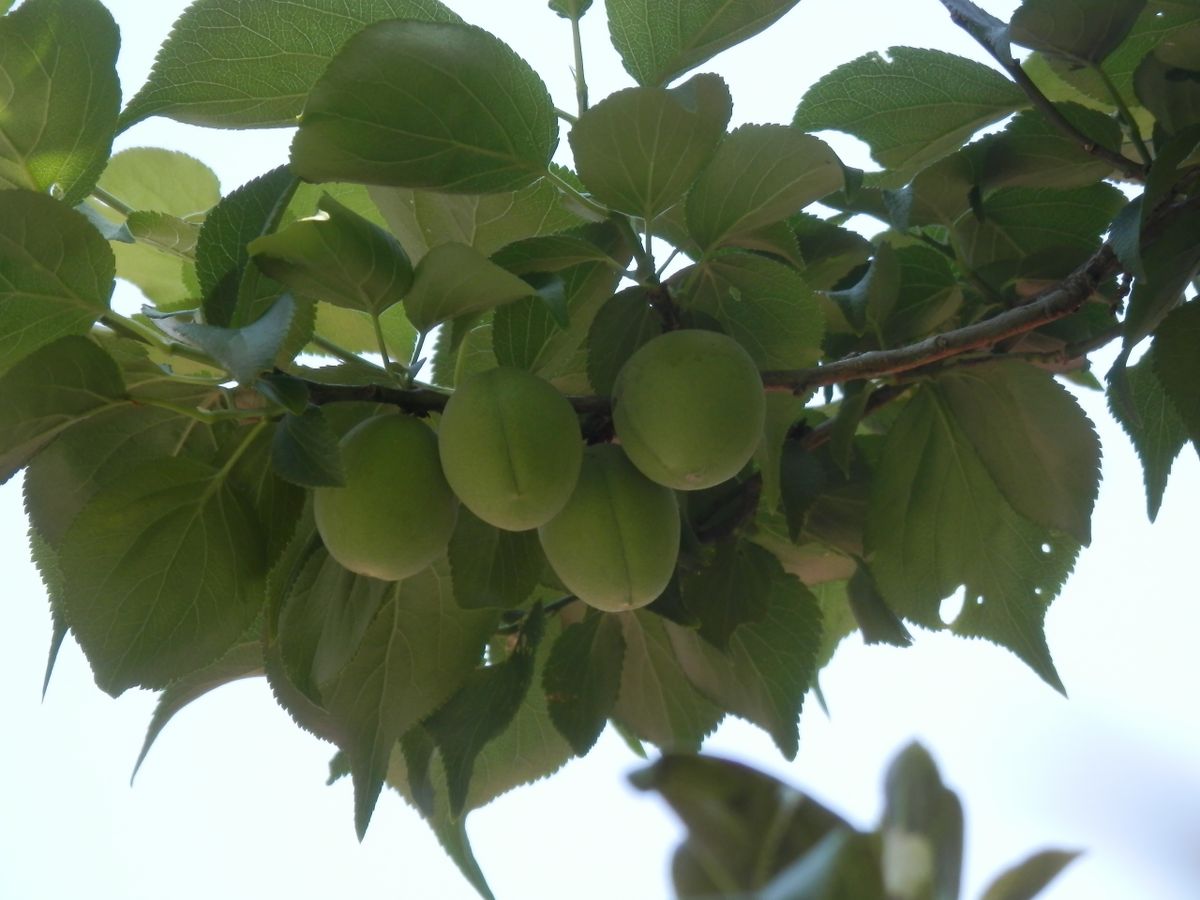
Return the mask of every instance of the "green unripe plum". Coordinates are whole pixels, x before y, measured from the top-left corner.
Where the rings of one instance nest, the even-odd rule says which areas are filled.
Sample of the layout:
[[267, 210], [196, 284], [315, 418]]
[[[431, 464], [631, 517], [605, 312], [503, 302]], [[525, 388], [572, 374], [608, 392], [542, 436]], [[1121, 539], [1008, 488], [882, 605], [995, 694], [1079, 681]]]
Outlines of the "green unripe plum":
[[567, 588], [581, 600], [598, 609], [611, 612], [631, 610], [648, 604], [663, 593], [674, 571], [680, 544], [680, 521], [674, 492], [645, 478], [615, 445], [595, 445], [586, 449], [576, 488], [562, 511], [538, 530], [541, 544], [552, 569]]
[[438, 429], [440, 456], [446, 479], [463, 504], [485, 522], [506, 530], [521, 531], [537, 528], [551, 519], [567, 503], [578, 477], [584, 447], [578, 421], [570, 404], [551, 384], [524, 370], [501, 366], [470, 377], [456, 390], [445, 407]]
[[637, 350], [618, 373], [613, 392], [615, 430], [626, 453], [637, 468], [654, 482], [679, 490], [697, 490], [712, 487], [736, 475], [752, 457], [761, 440], [765, 414], [764, 388], [756, 366], [747, 352], [731, 337], [704, 330], [677, 330], [656, 337]]
[[457, 518], [457, 501], [443, 475], [438, 457], [437, 440], [430, 428], [410, 415], [381, 415], [362, 422], [345, 435], [340, 445], [346, 484], [340, 487], [317, 488], [314, 493], [314, 514], [318, 532], [331, 556], [349, 571], [374, 578], [397, 581], [418, 573], [445, 551]]

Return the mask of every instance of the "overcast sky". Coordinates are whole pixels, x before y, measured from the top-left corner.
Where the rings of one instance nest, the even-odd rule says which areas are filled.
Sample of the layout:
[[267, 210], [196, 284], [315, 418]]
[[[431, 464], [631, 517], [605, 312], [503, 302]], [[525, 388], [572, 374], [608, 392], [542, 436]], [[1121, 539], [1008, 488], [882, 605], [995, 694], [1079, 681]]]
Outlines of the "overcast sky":
[[[802, 719], [800, 756], [788, 764], [756, 729], [731, 720], [708, 744], [710, 750], [752, 762], [812, 791], [865, 827], [878, 815], [881, 776], [889, 757], [915, 736], [927, 744], [967, 806], [967, 897], [975, 898], [992, 874], [1043, 845], [1088, 850], [1045, 896], [1048, 900], [1191, 900], [1200, 894], [1200, 729], [1195, 725], [1197, 593], [1192, 572], [1200, 466], [1190, 448], [1177, 464], [1157, 525], [1148, 526], [1137, 459], [1096, 393], [1079, 397], [1100, 430], [1106, 460], [1092, 543], [1047, 619], [1048, 639], [1071, 700], [1056, 695], [1009, 653], [986, 644], [920, 632], [912, 649], [872, 648], [847, 640], [821, 679], [833, 718], [809, 703]], [[393, 794], [383, 795], [364, 843], [355, 840], [350, 785], [323, 786], [331, 749], [295, 728], [259, 680], [225, 687], [185, 710], [164, 730], [132, 789], [127, 781], [155, 701], [135, 691], [114, 701], [96, 689], [79, 649], [67, 642], [44, 705], [38, 696], [50, 629], [43, 588], [28, 558], [18, 478], [0, 489], [5, 611], [0, 633], [0, 672], [7, 702], [0, 756], [0, 896], [8, 900], [208, 900], [212, 898], [473, 898], [418, 816]], [[680, 831], [664, 806], [625, 787], [625, 775], [639, 763], [609, 731], [594, 752], [546, 782], [514, 792], [473, 815], [469, 827], [479, 859], [499, 898], [666, 898], [666, 865]], [[735, 101], [734, 122], [787, 122], [806, 87], [824, 72], [869, 50], [900, 44], [978, 55], [935, 0], [806, 0], [770, 31], [706, 65], [728, 79]], [[542, 74], [560, 106], [572, 108], [570, 29], [538, 0], [449, 0], [458, 13], [504, 38]], [[217, 170], [225, 192], [285, 160], [290, 132], [205, 132], [156, 118], [121, 136], [117, 148], [154, 144], [186, 150]], [[123, 34], [121, 75], [127, 99], [146, 76], [155, 50], [185, 3], [168, 0], [109, 0]], [[607, 41], [601, 2], [585, 19], [585, 58], [594, 100], [629, 83]], [[853, 140], [832, 141], [850, 164], [868, 164]], [[124, 285], [118, 302], [134, 308], [141, 301]], [[1005, 16], [1016, 3], [990, 2], [990, 11]]]

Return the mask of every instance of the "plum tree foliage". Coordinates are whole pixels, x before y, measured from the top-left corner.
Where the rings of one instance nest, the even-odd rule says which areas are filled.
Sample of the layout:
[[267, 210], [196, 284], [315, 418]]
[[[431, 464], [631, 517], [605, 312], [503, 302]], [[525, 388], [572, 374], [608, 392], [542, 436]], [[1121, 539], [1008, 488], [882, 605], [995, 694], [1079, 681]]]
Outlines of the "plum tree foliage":
[[[56, 647], [72, 633], [108, 694], [139, 686], [163, 691], [148, 742], [188, 700], [233, 679], [259, 674], [299, 725], [335, 745], [334, 772], [353, 778], [356, 828], [363, 833], [385, 783], [417, 807], [471, 883], [489, 895], [463, 829], [469, 811], [586, 753], [607, 722], [665, 753], [637, 782], [664, 795], [690, 826], [674, 864], [681, 896], [757, 891], [757, 897], [952, 897], [957, 895], [962, 816], [922, 750], [907, 751], [888, 777], [889, 813], [871, 835], [758, 775], [692, 754], [726, 714], [760, 725], [787, 757], [796, 754], [801, 703], [843, 635], [906, 645], [911, 624], [998, 643], [1061, 691], [1042, 620], [1089, 538], [1101, 456], [1094, 429], [1063, 383], [1104, 392], [1144, 465], [1149, 517], [1156, 516], [1174, 458], [1200, 435], [1200, 207], [1200, 5], [1194, 0], [1025, 0], [1008, 23], [965, 0], [940, 2], [995, 61], [991, 66], [933, 49], [897, 47], [847, 62], [814, 83], [786, 124], [730, 125], [732, 96], [709, 60], [789, 13], [798, 0], [550, 0], [568, 38], [585, 15], [603, 15], [633, 85], [592, 103], [578, 52], [576, 111], [557, 109], [539, 75], [503, 42], [435, 0], [194, 0], [161, 48], [148, 81], [123, 107], [115, 68], [120, 35], [99, 0], [24, 0], [0, 19], [0, 459], [5, 480], [23, 470], [32, 552], [48, 586]], [[111, 153], [114, 136], [155, 115], [211, 128], [295, 128], [289, 160], [223, 196], [203, 162], [153, 147]], [[1050, 853], [1003, 876], [988, 897], [1030, 897], [1070, 858]], [[810, 131], [844, 131], [868, 144], [878, 168], [852, 169]], [[140, 288], [147, 305], [130, 317], [110, 306], [117, 277]], [[1112, 342], [1118, 362], [1097, 378], [1088, 357]], [[862, 213], [881, 223], [871, 241], [844, 227]], [[962, 587], [963, 611], [944, 622], [940, 602]]]

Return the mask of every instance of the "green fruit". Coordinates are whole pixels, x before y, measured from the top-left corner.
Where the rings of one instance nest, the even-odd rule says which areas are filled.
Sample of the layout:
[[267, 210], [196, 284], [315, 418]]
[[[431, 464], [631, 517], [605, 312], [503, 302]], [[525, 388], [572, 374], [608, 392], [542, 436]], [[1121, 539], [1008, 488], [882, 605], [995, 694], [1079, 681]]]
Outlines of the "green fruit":
[[456, 520], [457, 502], [444, 477], [438, 460], [437, 440], [430, 428], [415, 418], [399, 414], [378, 416], [363, 422], [347, 433], [340, 444], [346, 483], [342, 487], [320, 488], [314, 491], [314, 513], [317, 529], [329, 553], [343, 567], [362, 575], [395, 582], [419, 572], [445, 551]]
[[561, 512], [538, 530], [541, 543], [552, 569], [568, 589], [586, 603], [601, 610], [613, 612], [635, 609], [651, 602], [664, 591], [674, 571], [680, 543], [679, 512], [673, 492], [646, 479], [615, 445], [597, 445], [587, 448], [574, 492]]
[[491, 369], [468, 378], [454, 393], [443, 412], [438, 431], [440, 455], [446, 478], [456, 495], [476, 516], [499, 528], [517, 532], [537, 528], [551, 519], [567, 502], [578, 478], [583, 444], [577, 418], [568, 401], [546, 381], [521, 369], [505, 367]]
[[632, 463], [651, 480], [678, 490], [696, 490], [712, 487], [736, 475], [752, 457], [761, 440], [765, 414], [765, 402], [762, 380], [751, 357], [736, 341], [720, 333], [698, 330], [679, 330], [656, 337], [637, 350], [619, 372], [613, 391], [615, 430]]

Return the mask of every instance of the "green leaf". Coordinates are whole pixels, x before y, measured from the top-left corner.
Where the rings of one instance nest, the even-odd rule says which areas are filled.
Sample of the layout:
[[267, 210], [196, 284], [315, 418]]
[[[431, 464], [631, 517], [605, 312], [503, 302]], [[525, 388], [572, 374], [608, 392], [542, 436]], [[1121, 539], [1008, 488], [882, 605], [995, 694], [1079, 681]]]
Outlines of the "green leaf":
[[1099, 63], [1120, 45], [1146, 6], [1146, 0], [1025, 0], [1012, 16], [1009, 33], [1013, 41], [1024, 46], [1058, 55], [1080, 64]]
[[856, 233], [807, 214], [801, 214], [790, 218], [788, 224], [796, 236], [800, 255], [806, 264], [801, 273], [814, 290], [831, 290], [847, 275], [872, 257], [873, 248], [869, 241]]
[[[1134, 75], [1134, 90], [1140, 101], [1155, 117], [1157, 126], [1170, 134], [1177, 134], [1192, 126], [1200, 124], [1200, 72], [1193, 56], [1184, 66], [1174, 66], [1164, 61], [1157, 52], [1152, 52], [1144, 58]], [[1192, 54], [1200, 48], [1200, 41], [1193, 39]]]
[[409, 320], [418, 331], [427, 332], [435, 325], [458, 317], [491, 309], [530, 295], [535, 291], [529, 284], [496, 265], [477, 251], [464, 244], [448, 243], [432, 248], [418, 263], [412, 288], [403, 302]]
[[0, 193], [6, 214], [0, 220], [0, 373], [23, 357], [63, 336], [86, 333], [96, 319], [107, 311], [114, 284], [115, 263], [107, 242], [83, 216], [48, 196], [17, 190]]
[[542, 679], [551, 720], [578, 756], [585, 756], [599, 737], [618, 697], [625, 649], [625, 643], [619, 619], [609, 615], [593, 614], [582, 621], [565, 628], [554, 644], [546, 664]]
[[245, 184], [223, 199], [207, 216], [196, 246], [196, 271], [204, 298], [205, 321], [211, 325], [229, 326], [238, 318], [238, 291], [251, 257], [246, 246], [255, 239], [274, 230], [292, 199], [298, 183], [294, 175], [285, 167], [279, 167]]
[[125, 399], [125, 385], [119, 369], [111, 357], [88, 339], [80, 337], [64, 337], [24, 358], [0, 378], [0, 483], [5, 482], [24, 466], [48, 443], [73, 424], [119, 405]]
[[481, 661], [484, 643], [497, 623], [497, 611], [463, 611], [455, 604], [447, 575], [436, 566], [389, 587], [383, 605], [367, 630], [356, 654], [326, 694], [326, 707], [345, 734], [343, 748], [349, 756], [355, 787], [355, 823], [360, 838], [365, 832], [387, 772], [391, 750], [402, 735], [451, 696]]
[[334, 0], [253, 0], [198, 0], [187, 8], [160, 49], [148, 81], [122, 112], [122, 130], [150, 116], [161, 115], [191, 124], [227, 128], [294, 126], [306, 97], [334, 55], [350, 37], [372, 22], [400, 18], [433, 21], [460, 21], [457, 15], [435, 0], [363, 0], [349, 7]]
[[757, 545], [742, 541], [730, 540], [718, 544], [714, 557], [698, 570], [684, 573], [681, 579], [680, 590], [684, 604], [699, 622], [698, 634], [721, 651], [728, 650], [730, 638], [740, 626], [761, 620], [766, 616], [770, 603], [770, 597], [775, 576], [783, 574], [773, 556]]
[[1046, 850], [1034, 855], [1000, 875], [987, 889], [983, 895], [982, 900], [1032, 900], [1046, 887], [1072, 862], [1081, 854], [1076, 851]]
[[[1059, 78], [1106, 110], [1115, 107], [1106, 79], [1112, 83], [1127, 105], [1132, 107], [1139, 104], [1133, 86], [1135, 71], [1147, 54], [1186, 33], [1200, 22], [1200, 9], [1190, 0], [1156, 0], [1144, 9], [1123, 41], [1100, 65], [1103, 76], [1094, 67], [1077, 65], [1068, 60], [1051, 55], [1041, 59]], [[1035, 53], [1027, 63], [1027, 67], [1042, 56]]]
[[1200, 355], [1195, 351], [1200, 344], [1200, 304], [1193, 301], [1177, 309], [1164, 320], [1155, 333], [1153, 349], [1153, 368], [1174, 408], [1181, 418], [1194, 445], [1200, 450]]
[[536, 273], [556, 272], [589, 262], [615, 263], [610, 255], [601, 247], [578, 234], [560, 234], [526, 238], [508, 245], [490, 257], [494, 263], [517, 275]]
[[846, 585], [846, 597], [853, 620], [862, 634], [863, 640], [867, 645], [883, 643], [906, 648], [912, 644], [912, 637], [902, 621], [887, 605], [866, 568], [860, 564]]
[[48, 544], [32, 524], [29, 530], [29, 544], [30, 556], [37, 569], [45, 587], [50, 607], [52, 631], [42, 683], [42, 699], [45, 700], [51, 678], [61, 647], [69, 632], [69, 628], [61, 612], [62, 578], [55, 550]]
[[732, 103], [728, 88], [717, 75], [705, 74], [696, 76], [677, 88], [637, 87], [616, 92], [589, 109], [572, 128], [569, 137], [581, 180], [589, 191], [608, 206], [650, 221], [677, 203], [690, 188], [716, 149], [731, 115]]
[[464, 812], [475, 762], [485, 745], [499, 736], [512, 722], [520, 710], [533, 681], [536, 652], [544, 631], [544, 615], [540, 606], [535, 606], [523, 624], [512, 649], [504, 661], [474, 671], [451, 698], [424, 722], [424, 726], [436, 742], [445, 767], [450, 813], [455, 819]]
[[545, 561], [535, 531], [517, 532], [504, 531], [481, 520], [464, 507], [459, 507], [457, 523], [448, 548], [455, 600], [463, 609], [511, 609], [523, 603], [533, 591], [544, 569]]
[[736, 130], [725, 138], [689, 193], [686, 206], [688, 229], [701, 248], [705, 250], [729, 241], [732, 236], [744, 236], [758, 228], [786, 219], [810, 203], [843, 187], [843, 175], [840, 161], [825, 143], [786, 125], [747, 125]]
[[[157, 459], [179, 454], [208, 462], [217, 451], [211, 430], [186, 417], [170, 411], [140, 405], [118, 404], [74, 424], [40, 452], [26, 471], [24, 482], [25, 507], [33, 526], [50, 546], [57, 548], [69, 526], [89, 499], [100, 487], [119, 476]], [[61, 378], [62, 370], [56, 370], [56, 376]]]
[[96, 0], [30, 0], [0, 20], [0, 109], [5, 110], [0, 126], [0, 188], [23, 188], [42, 193], [56, 186], [66, 204], [78, 204], [95, 184], [109, 156], [120, 104], [120, 87], [115, 66], [121, 36], [108, 10]]
[[502, 41], [480, 28], [454, 23], [432, 23], [406, 20], [376, 23], [360, 31], [338, 52], [309, 94], [292, 147], [291, 168], [306, 181], [347, 181], [468, 193], [512, 191], [527, 186], [545, 174], [558, 141], [558, 125], [553, 103], [540, 77]]
[[942, 326], [961, 309], [963, 302], [963, 290], [948, 258], [943, 254], [931, 248], [919, 245], [898, 248], [895, 252], [898, 269], [899, 291], [884, 323], [883, 330], [886, 346], [899, 346], [926, 336]]
[[1124, 321], [1124, 347], [1130, 348], [1157, 328], [1164, 319], [1181, 301], [1183, 294], [1200, 268], [1200, 244], [1194, 238], [1200, 231], [1200, 210], [1193, 209], [1185, 212], [1154, 240], [1143, 245], [1141, 249], [1141, 262], [1147, 276], [1136, 281]]
[[588, 380], [594, 389], [603, 396], [611, 394], [617, 375], [628, 359], [641, 346], [663, 333], [662, 322], [657, 312], [652, 308], [647, 291], [643, 287], [635, 286], [621, 291], [605, 302], [596, 314], [588, 331], [587, 346], [588, 350], [587, 367]]
[[257, 238], [247, 247], [259, 269], [298, 293], [341, 306], [377, 315], [400, 300], [412, 285], [413, 273], [411, 263], [398, 241], [386, 231], [339, 203], [327, 194], [319, 202], [317, 215], [297, 222], [280, 231]]
[[806, 397], [796, 395], [790, 392], [771, 391], [765, 394], [766, 414], [764, 425], [764, 438], [755, 456], [762, 479], [761, 506], [767, 512], [777, 511], [781, 497], [781, 470], [783, 449], [792, 428], [802, 418]]
[[[1100, 237], [1125, 203], [1124, 195], [1110, 184], [1095, 185], [1068, 190], [1017, 188], [999, 190], [984, 200], [980, 217], [973, 211], [964, 214], [953, 224], [967, 265], [977, 269], [999, 262], [1013, 263], [1035, 258], [1033, 263], [1051, 266], [1043, 273], [1050, 277], [1066, 275], [1100, 246]], [[1050, 256], [1050, 261], [1037, 260], [1038, 253]], [[1032, 269], [1025, 274], [1037, 274]]]
[[272, 566], [287, 548], [302, 516], [307, 495], [305, 491], [279, 477], [272, 465], [272, 433], [266, 427], [253, 433], [244, 427], [233, 431], [222, 456], [228, 461], [235, 454], [239, 454], [229, 472], [229, 483], [250, 505], [259, 525], [258, 531], [265, 536], [265, 560], [268, 567]]
[[830, 295], [845, 316], [848, 323], [859, 336], [870, 331], [881, 336], [884, 323], [888, 320], [899, 298], [901, 276], [898, 257], [894, 248], [888, 243], [881, 243], [876, 249], [869, 268], [853, 286]]
[[260, 373], [271, 368], [288, 334], [296, 308], [291, 296], [285, 294], [261, 318], [241, 328], [228, 328], [171, 319], [158, 319], [156, 324], [170, 335], [205, 352], [242, 385], [251, 385]]
[[952, 627], [956, 633], [986, 638], [1013, 651], [1050, 685], [1062, 691], [1042, 630], [1045, 611], [1073, 566], [1079, 545], [1022, 517], [1007, 502], [957, 420], [940, 386], [919, 391], [908, 403], [888, 434], [872, 487], [865, 539], [871, 571], [888, 604], [903, 616], [931, 628], [943, 627], [938, 613], [941, 600], [965, 586], [964, 608]]
[[694, 632], [669, 623], [666, 627], [676, 656], [689, 680], [712, 702], [766, 730], [785, 758], [793, 759], [798, 751], [798, 722], [805, 694], [815, 682], [818, 650], [822, 634], [821, 614], [816, 598], [795, 578], [783, 572], [778, 562], [765, 550], [756, 548], [764, 558], [755, 559], [761, 576], [769, 579], [764, 613], [757, 620], [742, 622], [732, 634], [726, 650], [720, 650]]
[[606, 0], [611, 38], [627, 70], [642, 86], [661, 86], [723, 51], [759, 33], [787, 13], [800, 0], [654, 0]]
[[869, 144], [874, 159], [889, 170], [909, 175], [960, 147], [977, 130], [1027, 105], [1022, 92], [997, 72], [977, 62], [940, 51], [893, 46], [885, 58], [874, 52], [839, 67], [818, 81], [802, 98], [792, 123], [804, 131], [830, 129], [852, 134]]
[[1152, 348], [1137, 364], [1124, 370], [1124, 376], [1127, 380], [1129, 405], [1117, 401], [1116, 386], [1110, 379], [1109, 409], [1130, 438], [1141, 462], [1147, 499], [1147, 516], [1153, 523], [1161, 506], [1172, 465], [1189, 436], [1187, 428], [1166, 392], [1156, 370], [1155, 352]]
[[411, 259], [416, 263], [431, 247], [444, 243], [463, 243], [489, 256], [507, 245], [527, 238], [558, 233], [582, 225], [582, 220], [566, 209], [558, 190], [547, 178], [514, 192], [483, 194], [453, 194], [404, 188], [370, 187], [370, 195]]
[[578, 20], [590, 9], [593, 0], [549, 0], [548, 7], [563, 18]]
[[277, 424], [272, 441], [272, 466], [279, 475], [292, 483], [307, 487], [341, 486], [345, 482], [338, 438], [319, 407], [311, 407], [300, 414], [288, 414]]
[[959, 900], [963, 857], [963, 810], [957, 795], [943, 785], [934, 761], [924, 747], [914, 742], [904, 749], [890, 765], [885, 782], [886, 805], [880, 829], [883, 847], [882, 858], [887, 883], [899, 887], [895, 892], [908, 897], [927, 897], [931, 900]]
[[694, 294], [683, 301], [684, 311], [696, 311], [712, 316], [728, 334], [744, 346], [760, 369], [786, 369], [806, 367], [815, 363], [820, 356], [825, 323], [825, 317], [818, 297], [795, 270], [785, 264], [750, 253], [731, 250], [701, 264], [702, 277]]
[[641, 739], [654, 743], [661, 749], [698, 750], [701, 742], [718, 724], [722, 716], [721, 710], [697, 692], [689, 681], [675, 656], [663, 620], [648, 612], [619, 613], [626, 648], [618, 699], [612, 715]]
[[391, 583], [353, 574], [340, 566], [323, 547], [318, 547], [299, 565], [282, 601], [276, 630], [276, 644], [280, 660], [290, 682], [306, 696], [319, 704], [322, 700], [322, 692], [333, 686], [360, 646], [377, 613], [390, 595]]
[[939, 391], [952, 415], [1004, 497], [1017, 513], [1048, 529], [1067, 533], [1083, 546], [1090, 542], [1092, 509], [1099, 491], [1101, 446], [1092, 424], [1068, 391], [1047, 371], [1019, 362], [1002, 362], [992, 365], [961, 368], [938, 379]]
[[847, 827], [832, 831], [815, 847], [794, 864], [779, 875], [759, 896], [759, 900], [820, 900], [845, 897], [884, 897], [890, 885], [885, 882], [878, 841], [875, 836], [861, 833]]
[[[827, 835], [850, 827], [843, 819], [816, 800], [763, 773], [742, 764], [709, 756], [667, 754], [646, 768], [634, 772], [629, 778], [636, 789], [659, 792], [687, 827], [687, 838], [677, 851], [673, 867], [680, 896], [695, 897], [699, 893], [685, 890], [679, 882], [681, 857], [702, 862], [705, 868], [713, 867], [723, 876], [717, 885], [726, 896], [733, 890], [752, 890], [764, 887], [776, 874], [820, 844]], [[833, 896], [873, 897], [872, 893]]]
[[261, 641], [254, 640], [236, 645], [214, 662], [187, 674], [168, 685], [159, 697], [144, 740], [133, 770], [131, 781], [135, 777], [157, 737], [172, 718], [187, 705], [215, 689], [240, 679], [261, 676], [263, 672], [263, 650]]
[[168, 457], [126, 472], [99, 488], [64, 535], [59, 555], [65, 584], [63, 611], [67, 622], [89, 658], [98, 686], [114, 696], [133, 686], [161, 688], [220, 657], [239, 639], [259, 612], [266, 569], [262, 538], [249, 511], [216, 470], [186, 459]]

